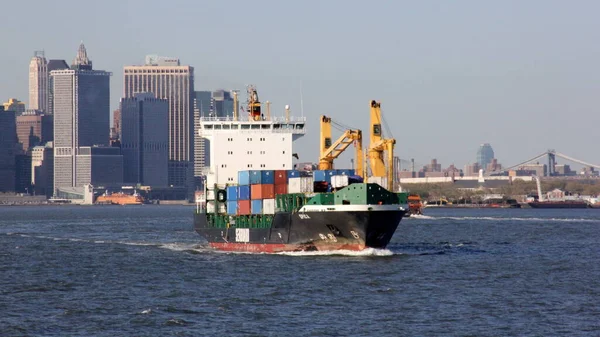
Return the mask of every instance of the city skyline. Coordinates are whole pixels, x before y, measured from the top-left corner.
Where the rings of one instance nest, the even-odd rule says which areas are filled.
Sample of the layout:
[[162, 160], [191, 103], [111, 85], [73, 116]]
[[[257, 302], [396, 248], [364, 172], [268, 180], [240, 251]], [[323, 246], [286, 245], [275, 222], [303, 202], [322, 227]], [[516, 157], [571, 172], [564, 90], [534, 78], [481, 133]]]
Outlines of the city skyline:
[[[111, 111], [117, 107], [122, 85], [120, 70], [125, 65], [138, 63], [145, 55], [155, 53], [175, 56], [196, 68], [196, 90], [243, 89], [246, 84], [256, 84], [262, 98], [272, 101], [272, 112], [283, 114], [283, 105], [291, 104], [293, 113], [308, 116], [307, 135], [296, 144], [301, 159], [316, 161], [318, 154], [318, 115], [326, 114], [347, 124], [364, 130], [368, 124], [368, 101], [373, 98], [382, 102], [382, 110], [397, 142], [396, 154], [404, 159], [413, 158], [423, 164], [436, 157], [440, 162], [459, 166], [474, 161], [473, 154], [480, 143], [491, 143], [503, 164], [510, 166], [552, 147], [592, 163], [600, 161], [594, 150], [595, 134], [594, 124], [600, 121], [594, 94], [600, 89], [600, 75], [595, 63], [598, 47], [587, 42], [596, 39], [598, 24], [592, 15], [600, 6], [588, 0], [575, 7], [559, 2], [534, 1], [526, 3], [508, 2], [492, 4], [465, 1], [453, 4], [378, 3], [347, 6], [343, 15], [338, 10], [341, 3], [333, 1], [321, 5], [316, 12], [310, 3], [284, 4], [266, 1], [256, 4], [232, 1], [237, 10], [227, 14], [228, 25], [219, 31], [242, 44], [216, 39], [207, 50], [204, 44], [187, 43], [197, 31], [213, 32], [221, 15], [199, 21], [192, 19], [199, 5], [193, 4], [178, 20], [181, 33], [171, 35], [168, 29], [146, 34], [142, 23], [159, 18], [158, 14], [174, 6], [150, 1], [146, 10], [135, 1], [108, 2], [91, 7], [113, 9], [111, 23], [99, 17], [92, 20], [74, 5], [70, 6], [76, 15], [58, 14], [54, 29], [41, 32], [25, 26], [19, 33], [8, 34], [9, 49], [3, 54], [6, 60], [0, 67], [7, 80], [0, 82], [2, 100], [14, 97], [27, 101], [28, 80], [24, 72], [34, 50], [44, 49], [47, 59], [69, 59], [70, 51], [82, 38], [94, 54], [98, 67], [114, 73], [111, 83]], [[253, 42], [244, 40], [247, 14], [265, 12], [264, 19], [253, 23]], [[18, 15], [0, 22], [4, 32], [18, 25]], [[364, 19], [363, 13], [375, 9], [378, 25]], [[7, 10], [23, 13], [25, 4], [10, 3]], [[39, 13], [52, 12], [51, 4], [40, 3]], [[202, 11], [216, 11], [216, 4], [202, 4]], [[251, 51], [258, 42], [257, 52]]]

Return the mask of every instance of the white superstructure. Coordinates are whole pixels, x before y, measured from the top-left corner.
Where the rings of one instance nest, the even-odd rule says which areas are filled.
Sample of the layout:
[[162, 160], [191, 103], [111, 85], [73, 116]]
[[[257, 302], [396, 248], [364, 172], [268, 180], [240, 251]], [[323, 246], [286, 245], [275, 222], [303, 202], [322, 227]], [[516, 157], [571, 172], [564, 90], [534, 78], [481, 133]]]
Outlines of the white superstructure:
[[221, 185], [238, 183], [238, 171], [249, 170], [293, 170], [293, 141], [305, 135], [306, 121], [305, 117], [277, 117], [254, 120], [246, 116], [240, 118], [220, 117], [204, 117], [200, 119], [199, 136], [208, 140], [210, 151], [209, 167], [205, 170], [208, 186], [215, 184]]

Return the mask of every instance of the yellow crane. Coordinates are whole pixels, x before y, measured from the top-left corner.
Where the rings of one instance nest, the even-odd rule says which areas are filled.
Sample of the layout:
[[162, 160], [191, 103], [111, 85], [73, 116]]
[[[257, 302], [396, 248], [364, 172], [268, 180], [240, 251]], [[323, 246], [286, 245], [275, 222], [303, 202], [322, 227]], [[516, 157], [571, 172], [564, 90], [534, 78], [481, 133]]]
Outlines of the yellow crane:
[[338, 138], [333, 144], [331, 131], [332, 123], [331, 117], [321, 116], [320, 129], [321, 136], [320, 141], [320, 156], [318, 166], [319, 170], [328, 170], [333, 169], [333, 161], [351, 144], [355, 143], [356, 151], [355, 153], [356, 157], [356, 174], [364, 178], [364, 161], [362, 145], [362, 134], [361, 130], [356, 130], [348, 129], [344, 131], [343, 135]]
[[[373, 100], [370, 103], [370, 122], [371, 126], [370, 135], [370, 143], [367, 155], [371, 170], [371, 176], [376, 177], [387, 177], [387, 186], [385, 186], [388, 190], [393, 191], [394, 187], [393, 173], [394, 153], [394, 148], [396, 140], [392, 138], [384, 138], [382, 132], [382, 124], [381, 107], [380, 103]], [[384, 154], [387, 150], [387, 166], [384, 158]]]

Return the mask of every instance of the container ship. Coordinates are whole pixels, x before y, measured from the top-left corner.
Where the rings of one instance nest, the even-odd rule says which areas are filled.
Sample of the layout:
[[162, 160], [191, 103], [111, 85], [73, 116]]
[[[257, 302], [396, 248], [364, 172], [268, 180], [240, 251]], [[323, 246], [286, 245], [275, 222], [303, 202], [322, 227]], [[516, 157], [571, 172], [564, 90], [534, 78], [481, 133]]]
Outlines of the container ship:
[[140, 205], [146, 202], [145, 201], [144, 198], [136, 192], [129, 194], [121, 192], [117, 192], [113, 193], [106, 192], [102, 195], [98, 196], [96, 200], [96, 204], [101, 204], [124, 205]]
[[[345, 129], [339, 139], [332, 141], [330, 127], [337, 125], [329, 117], [321, 116], [321, 134], [319, 163], [315, 170], [295, 170], [293, 164], [293, 141], [305, 135], [305, 118], [290, 117], [289, 105], [285, 110], [285, 116], [272, 118], [268, 107], [263, 113], [256, 89], [249, 85], [247, 107], [248, 117], [240, 118], [235, 92], [233, 117], [200, 117], [199, 135], [206, 140], [210, 155], [210, 165], [206, 170], [205, 190], [197, 205], [194, 217], [194, 228], [213, 248], [228, 251], [263, 252], [354, 250], [369, 248], [386, 248], [407, 210], [407, 193], [394, 193], [391, 179], [392, 169], [385, 164], [393, 162], [394, 139], [382, 138], [380, 103], [371, 101], [371, 143], [367, 153], [363, 155], [361, 130]], [[333, 169], [333, 162], [343, 151], [354, 144], [356, 160], [356, 169]], [[366, 179], [365, 161], [371, 165], [372, 175]]]

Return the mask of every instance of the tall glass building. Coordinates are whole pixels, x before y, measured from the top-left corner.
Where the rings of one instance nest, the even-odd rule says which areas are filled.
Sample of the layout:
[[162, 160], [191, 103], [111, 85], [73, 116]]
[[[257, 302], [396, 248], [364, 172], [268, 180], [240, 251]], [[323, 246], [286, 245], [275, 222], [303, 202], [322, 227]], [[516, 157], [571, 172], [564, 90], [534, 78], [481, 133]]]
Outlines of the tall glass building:
[[485, 170], [487, 166], [492, 160], [494, 157], [494, 152], [490, 144], [488, 143], [483, 143], [485, 144], [481, 144], [477, 152], [477, 157], [476, 161], [480, 166], [483, 170]]

